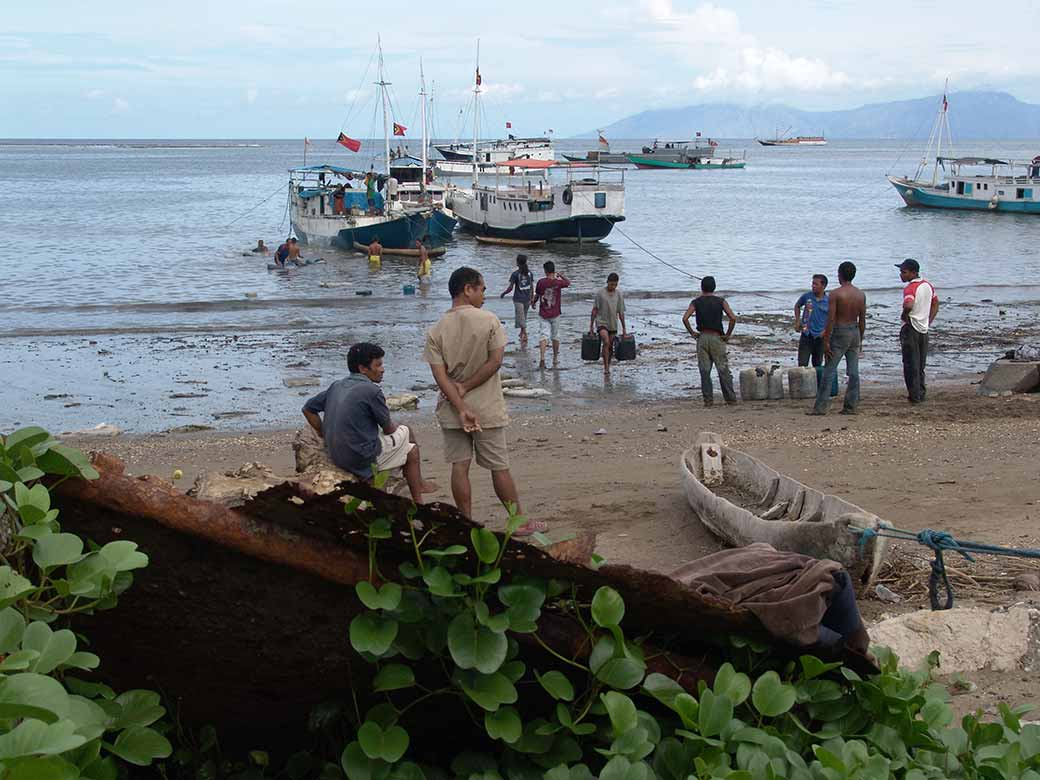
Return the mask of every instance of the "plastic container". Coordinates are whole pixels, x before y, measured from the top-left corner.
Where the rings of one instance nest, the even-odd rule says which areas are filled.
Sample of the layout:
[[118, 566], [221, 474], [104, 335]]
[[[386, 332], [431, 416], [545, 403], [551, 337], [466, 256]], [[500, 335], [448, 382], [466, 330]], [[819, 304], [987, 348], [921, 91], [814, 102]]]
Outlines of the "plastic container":
[[601, 354], [600, 339], [597, 334], [587, 332], [583, 334], [581, 344], [581, 359], [587, 361], [596, 361], [600, 359]]
[[739, 376], [741, 399], [745, 401], [768, 400], [769, 376], [768, 369], [762, 366], [757, 367], [741, 370]]
[[625, 361], [634, 360], [637, 354], [635, 337], [631, 334], [627, 334], [620, 336], [616, 336], [614, 342], [614, 356], [617, 361]]
[[415, 294], [416, 290], [415, 286], [411, 284], [405, 284], [402, 288], [403, 294], [407, 296]]
[[785, 398], [783, 380], [783, 373], [779, 365], [771, 365], [768, 370], [767, 394], [768, 400], [781, 400]]
[[[832, 378], [830, 393], [831, 398], [837, 396], [839, 391], [839, 386], [837, 374], [836, 370]], [[822, 365], [814, 368], [817, 375], [817, 388], [822, 379], [824, 368]]]
[[810, 367], [798, 367], [787, 370], [788, 391], [789, 397], [793, 399], [808, 399], [815, 398], [817, 390], [817, 373], [815, 369]]

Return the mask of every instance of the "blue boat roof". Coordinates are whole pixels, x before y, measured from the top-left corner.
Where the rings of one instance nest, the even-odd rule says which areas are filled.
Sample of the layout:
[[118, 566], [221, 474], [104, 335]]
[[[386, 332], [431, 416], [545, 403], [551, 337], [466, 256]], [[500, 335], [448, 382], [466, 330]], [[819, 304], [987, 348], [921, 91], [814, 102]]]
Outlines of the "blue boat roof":
[[290, 169], [291, 173], [301, 173], [314, 172], [318, 173], [325, 172], [340, 174], [341, 175], [352, 174], [356, 176], [364, 176], [368, 172], [326, 164], [301, 167]]
[[396, 168], [407, 168], [422, 167], [422, 162], [420, 159], [410, 156], [404, 156], [391, 160], [391, 169]]

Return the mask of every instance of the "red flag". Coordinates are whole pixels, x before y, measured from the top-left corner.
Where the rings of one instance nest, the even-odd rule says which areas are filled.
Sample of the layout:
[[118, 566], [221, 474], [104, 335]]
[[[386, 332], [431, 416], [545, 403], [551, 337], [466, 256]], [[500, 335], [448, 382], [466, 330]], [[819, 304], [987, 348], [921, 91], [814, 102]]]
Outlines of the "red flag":
[[696, 132], [696, 137], [701, 137], [701, 132], [699, 131]]
[[947, 97], [944, 93], [943, 100], [943, 110], [944, 114], [947, 111], [948, 105]]
[[598, 136], [598, 141], [600, 145], [605, 147], [609, 147], [609, 143], [605, 137], [601, 133]]
[[337, 142], [350, 150], [354, 152], [359, 152], [362, 143], [358, 140], [350, 138], [341, 132], [338, 137]]
[[404, 136], [407, 128], [404, 126], [395, 122], [393, 125], [393, 135], [398, 136]]
[[476, 70], [476, 86], [480, 86], [482, 82], [481, 81], [481, 77], [479, 67]]
[[708, 145], [713, 148], [718, 146], [718, 142], [715, 141], [709, 138]]
[[512, 127], [512, 126], [511, 122], [507, 121], [505, 124], [506, 129], [511, 129]]

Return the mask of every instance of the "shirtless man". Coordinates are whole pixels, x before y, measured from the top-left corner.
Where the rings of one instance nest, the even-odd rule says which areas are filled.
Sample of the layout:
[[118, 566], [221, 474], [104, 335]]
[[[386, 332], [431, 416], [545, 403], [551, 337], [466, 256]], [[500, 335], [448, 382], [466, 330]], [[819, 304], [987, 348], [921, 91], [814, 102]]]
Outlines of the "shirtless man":
[[285, 261], [287, 263], [293, 263], [299, 266], [305, 264], [300, 252], [297, 238], [291, 238], [287, 240], [288, 250], [288, 255]]
[[830, 400], [830, 388], [840, 360], [844, 357], [846, 362], [847, 386], [841, 414], [856, 415], [860, 392], [859, 356], [865, 331], [865, 317], [866, 301], [865, 294], [852, 284], [857, 268], [851, 261], [845, 261], [838, 266], [839, 287], [829, 293], [828, 319], [823, 335], [823, 343], [826, 361], [813, 409], [806, 413], [810, 415], [826, 415]]
[[383, 249], [378, 236], [375, 236], [368, 247], [368, 259], [370, 266], [377, 267], [381, 265], [381, 258]]

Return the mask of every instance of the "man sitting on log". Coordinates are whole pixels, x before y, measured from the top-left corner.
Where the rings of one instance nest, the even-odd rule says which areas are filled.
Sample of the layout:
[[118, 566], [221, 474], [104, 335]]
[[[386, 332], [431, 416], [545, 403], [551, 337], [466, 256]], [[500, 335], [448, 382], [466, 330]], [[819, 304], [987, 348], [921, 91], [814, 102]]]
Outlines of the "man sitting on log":
[[413, 501], [420, 503], [423, 493], [437, 492], [437, 484], [422, 479], [419, 450], [415, 438], [409, 428], [392, 422], [384, 395], [379, 385], [384, 375], [384, 350], [376, 344], [358, 343], [350, 348], [347, 359], [349, 375], [333, 383], [328, 389], [309, 399], [302, 410], [307, 421], [323, 440], [329, 457], [336, 466], [366, 480], [373, 476], [373, 467], [381, 471], [402, 468]]

